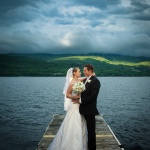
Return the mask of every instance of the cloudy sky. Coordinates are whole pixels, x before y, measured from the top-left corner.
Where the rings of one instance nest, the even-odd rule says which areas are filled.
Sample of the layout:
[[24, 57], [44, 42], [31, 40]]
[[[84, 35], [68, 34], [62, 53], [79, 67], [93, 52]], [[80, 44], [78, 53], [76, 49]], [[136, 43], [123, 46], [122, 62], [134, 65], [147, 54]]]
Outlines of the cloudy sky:
[[0, 53], [42, 53], [63, 54], [68, 53], [75, 54], [100, 53], [119, 54], [137, 56], [146, 56], [150, 57], [150, 0], [0, 0]]

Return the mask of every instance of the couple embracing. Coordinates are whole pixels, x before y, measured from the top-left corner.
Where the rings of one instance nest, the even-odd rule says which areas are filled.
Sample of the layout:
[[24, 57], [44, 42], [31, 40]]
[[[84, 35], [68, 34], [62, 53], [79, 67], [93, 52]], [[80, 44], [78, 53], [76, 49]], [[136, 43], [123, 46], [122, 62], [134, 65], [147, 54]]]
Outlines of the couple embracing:
[[[95, 115], [98, 115], [99, 113], [96, 107], [97, 103], [97, 98], [99, 91], [100, 87], [100, 83], [98, 79], [96, 77], [94, 73], [94, 69], [93, 65], [89, 64], [88, 64], [84, 66], [83, 72], [85, 76], [85, 78], [80, 78], [81, 73], [79, 68], [70, 68], [67, 72], [66, 78], [66, 82], [64, 87], [65, 101], [64, 105], [65, 109], [67, 112], [63, 122], [62, 123], [55, 137], [50, 145], [49, 144], [48, 150], [96, 150], [96, 146], [95, 121]], [[73, 90], [73, 86], [77, 83], [78, 83], [82, 81], [85, 85], [85, 90], [80, 94], [75, 94]]]

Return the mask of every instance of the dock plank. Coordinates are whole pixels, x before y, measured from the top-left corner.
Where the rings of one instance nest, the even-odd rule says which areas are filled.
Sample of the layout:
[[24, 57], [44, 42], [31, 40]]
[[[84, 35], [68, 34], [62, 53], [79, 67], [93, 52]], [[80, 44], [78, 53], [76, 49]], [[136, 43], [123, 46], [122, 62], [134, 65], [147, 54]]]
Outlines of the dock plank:
[[[120, 143], [109, 126], [108, 126], [106, 122], [102, 116], [98, 115], [97, 117], [96, 115], [96, 140], [97, 150], [123, 150], [123, 148], [120, 148], [121, 144]], [[49, 145], [52, 141], [56, 134], [64, 119], [65, 115], [56, 115], [58, 114], [54, 115], [45, 132], [43, 136], [40, 141], [36, 150], [47, 150], [47, 149]]]

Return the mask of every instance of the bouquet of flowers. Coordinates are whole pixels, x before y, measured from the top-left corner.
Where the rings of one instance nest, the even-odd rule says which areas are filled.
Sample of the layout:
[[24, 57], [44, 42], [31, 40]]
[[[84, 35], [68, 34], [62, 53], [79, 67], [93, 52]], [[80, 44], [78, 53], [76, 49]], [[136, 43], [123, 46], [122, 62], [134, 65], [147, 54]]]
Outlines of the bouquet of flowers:
[[78, 95], [82, 93], [80, 92], [83, 92], [85, 89], [85, 84], [81, 82], [76, 82], [72, 88], [74, 93]]

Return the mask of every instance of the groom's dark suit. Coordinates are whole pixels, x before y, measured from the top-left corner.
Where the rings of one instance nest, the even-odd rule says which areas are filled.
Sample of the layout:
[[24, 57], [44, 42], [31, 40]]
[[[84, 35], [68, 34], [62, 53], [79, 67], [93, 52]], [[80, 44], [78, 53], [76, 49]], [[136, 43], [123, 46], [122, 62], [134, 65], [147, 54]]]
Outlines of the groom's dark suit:
[[[98, 115], [99, 113], [96, 107], [97, 101], [97, 97], [99, 92], [100, 86], [100, 82], [95, 76], [91, 76], [90, 78], [85, 85], [86, 89], [86, 90], [82, 92], [81, 96], [81, 100], [80, 109], [79, 107], [80, 114], [84, 115], [87, 122], [88, 138], [88, 149], [91, 150], [96, 150], [96, 142], [95, 125], [95, 115]], [[84, 83], [86, 81], [85, 79]]]

